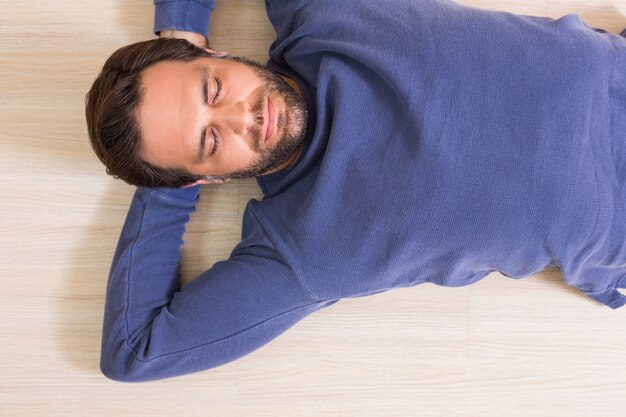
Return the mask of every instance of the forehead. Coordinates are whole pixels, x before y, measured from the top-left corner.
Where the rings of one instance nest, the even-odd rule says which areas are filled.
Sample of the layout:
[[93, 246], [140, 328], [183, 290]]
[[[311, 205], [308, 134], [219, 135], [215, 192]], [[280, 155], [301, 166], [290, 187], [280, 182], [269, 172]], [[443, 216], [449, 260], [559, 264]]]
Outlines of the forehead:
[[180, 123], [180, 109], [183, 92], [188, 87], [190, 80], [198, 66], [191, 62], [168, 62], [159, 63], [145, 69], [141, 75], [142, 100], [136, 113], [142, 138], [141, 149], [141, 156], [149, 162], [163, 166], [169, 166], [176, 161], [176, 151], [181, 140]]
[[147, 104], [151, 105], [154, 100], [163, 100], [170, 97], [173, 91], [180, 93], [179, 89], [204, 67], [206, 67], [206, 62], [198, 60], [189, 62], [171, 61], [160, 62], [149, 67], [142, 71], [140, 79], [142, 92], [142, 101], [140, 108]]
[[[151, 85], [153, 82], [166, 79], [169, 81], [192, 74], [200, 68], [209, 64], [208, 58], [205, 58], [192, 61], [164, 61], [151, 65], [142, 71], [141, 76], [142, 86]], [[215, 65], [212, 62], [211, 65]]]
[[176, 62], [169, 61], [156, 64], [145, 69], [141, 75], [141, 80], [142, 99], [138, 110], [140, 114], [145, 116], [152, 115], [153, 110], [166, 108], [171, 110], [176, 103], [180, 101], [181, 95], [185, 87], [194, 82], [193, 77], [201, 70], [202, 66], [200, 62]]

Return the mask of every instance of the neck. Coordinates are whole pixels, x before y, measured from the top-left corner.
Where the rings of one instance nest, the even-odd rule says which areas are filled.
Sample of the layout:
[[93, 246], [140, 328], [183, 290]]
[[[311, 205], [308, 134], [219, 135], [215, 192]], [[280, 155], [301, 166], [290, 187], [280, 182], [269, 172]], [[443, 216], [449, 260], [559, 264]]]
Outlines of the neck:
[[298, 93], [302, 98], [302, 93], [297, 83], [292, 79], [288, 77], [281, 74], [278, 74]]
[[296, 149], [287, 161], [271, 170], [264, 173], [262, 174], [265, 175], [280, 171], [287, 169], [293, 164], [294, 164], [297, 159], [302, 151], [303, 143], [300, 143]]

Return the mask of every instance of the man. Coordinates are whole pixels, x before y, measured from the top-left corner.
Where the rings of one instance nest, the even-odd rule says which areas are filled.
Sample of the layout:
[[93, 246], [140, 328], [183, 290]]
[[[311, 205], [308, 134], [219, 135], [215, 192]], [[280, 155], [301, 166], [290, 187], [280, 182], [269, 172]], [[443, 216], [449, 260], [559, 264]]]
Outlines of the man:
[[[444, 1], [267, 1], [267, 12], [278, 36], [270, 47], [268, 67], [203, 48], [212, 1], [156, 1], [155, 33], [193, 40], [159, 39], [124, 47], [111, 56], [87, 97], [87, 118], [92, 146], [111, 174], [138, 186], [114, 258], [107, 288], [100, 369], [109, 378], [125, 381], [145, 381], [196, 372], [230, 362], [266, 344], [308, 315], [348, 297], [358, 297], [426, 282], [448, 286], [468, 285], [495, 271], [518, 279], [557, 265], [567, 283], [614, 309], [625, 305], [626, 299], [617, 289], [626, 287], [625, 209], [626, 38], [587, 26], [576, 14], [554, 19], [482, 10]], [[265, 196], [262, 201], [250, 200], [243, 215], [242, 239], [227, 260], [220, 261], [183, 288], [179, 288], [179, 251], [188, 216], [196, 204], [199, 184], [216, 183], [254, 175]]]

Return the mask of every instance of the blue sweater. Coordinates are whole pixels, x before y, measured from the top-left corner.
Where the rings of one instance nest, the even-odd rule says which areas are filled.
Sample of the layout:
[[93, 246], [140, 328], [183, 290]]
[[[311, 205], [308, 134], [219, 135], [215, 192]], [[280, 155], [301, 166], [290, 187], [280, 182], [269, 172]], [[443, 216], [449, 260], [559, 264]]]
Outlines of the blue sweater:
[[[522, 278], [556, 265], [567, 283], [614, 309], [626, 304], [626, 297], [615, 289], [626, 287], [626, 154], [626, 38], [588, 27], [576, 14], [554, 19], [482, 10], [444, 1], [393, 0], [372, 2], [352, 0], [288, 1], [268, 0], [266, 10], [278, 36], [269, 49], [269, 67], [298, 81], [311, 114], [303, 151], [292, 168], [256, 178], [264, 194], [262, 201], [249, 200], [243, 216], [242, 239], [227, 259], [216, 263], [186, 286], [180, 288], [179, 259], [185, 225], [197, 201], [199, 189], [137, 189], [115, 253], [107, 288], [100, 368], [109, 379], [141, 381], [170, 377], [217, 367], [256, 350], [314, 312], [348, 297], [358, 297], [428, 282], [446, 286], [467, 286], [495, 270], [511, 278]], [[155, 32], [177, 21], [173, 27], [205, 33], [212, 0], [194, 17], [206, 27], [189, 26], [185, 7], [201, 7], [197, 2], [163, 2], [176, 13], [157, 8]]]

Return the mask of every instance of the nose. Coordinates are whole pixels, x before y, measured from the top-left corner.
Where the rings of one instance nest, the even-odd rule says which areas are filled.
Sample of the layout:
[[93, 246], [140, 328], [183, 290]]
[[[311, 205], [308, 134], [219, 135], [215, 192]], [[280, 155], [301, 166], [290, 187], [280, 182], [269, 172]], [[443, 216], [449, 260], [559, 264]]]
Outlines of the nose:
[[223, 103], [219, 103], [211, 108], [208, 112], [210, 120], [210, 124], [218, 127], [218, 129], [224, 129], [229, 130], [239, 135], [246, 135], [253, 126], [254, 121], [254, 117], [251, 111], [249, 102], [243, 101], [235, 101], [237, 102]]

